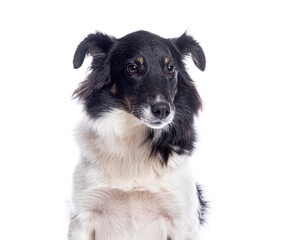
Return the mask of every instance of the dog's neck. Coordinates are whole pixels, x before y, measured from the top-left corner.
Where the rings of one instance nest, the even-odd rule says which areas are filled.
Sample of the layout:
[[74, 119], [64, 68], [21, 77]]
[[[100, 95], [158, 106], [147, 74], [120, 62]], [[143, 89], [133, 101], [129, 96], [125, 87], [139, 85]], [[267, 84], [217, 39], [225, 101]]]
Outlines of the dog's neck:
[[151, 142], [147, 141], [147, 135], [148, 127], [134, 116], [123, 110], [115, 109], [108, 112], [102, 116], [94, 120], [90, 118], [86, 117], [83, 122], [78, 126], [77, 137], [83, 159], [88, 162], [95, 165], [105, 171], [124, 179], [130, 180], [134, 180], [142, 175], [147, 177], [147, 174], [154, 177], [162, 174], [165, 169], [158, 156], [151, 157]]
[[[122, 154], [129, 154], [144, 144], [148, 129], [147, 126], [134, 116], [121, 109], [113, 109], [103, 115], [95, 120], [87, 117], [84, 120], [84, 128], [88, 130], [89, 134], [94, 133], [95, 135], [90, 137], [98, 139], [102, 142], [102, 148], [106, 144], [108, 148], [107, 154], [120, 154], [122, 151]], [[83, 129], [80, 130], [83, 131]]]

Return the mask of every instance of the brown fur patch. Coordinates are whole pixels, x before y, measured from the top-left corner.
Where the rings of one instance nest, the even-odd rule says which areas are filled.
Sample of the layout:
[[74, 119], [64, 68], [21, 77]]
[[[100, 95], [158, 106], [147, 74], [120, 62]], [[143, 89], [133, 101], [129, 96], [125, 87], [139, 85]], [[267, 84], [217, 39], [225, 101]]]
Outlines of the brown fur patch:
[[174, 101], [175, 97], [178, 93], [178, 88], [176, 88], [174, 92], [174, 95], [172, 101]]
[[117, 92], [117, 90], [116, 83], [114, 83], [110, 89], [110, 91], [114, 96]]
[[170, 59], [167, 57], [165, 57], [164, 62], [165, 60], [165, 64], [169, 63]]
[[178, 93], [178, 88], [176, 88], [174, 92], [174, 96], [176, 96]]
[[125, 97], [124, 99], [124, 103], [127, 108], [128, 111], [131, 111], [131, 105], [130, 101], [128, 97]]
[[145, 62], [144, 61], [143, 57], [138, 57], [137, 60], [141, 65]]

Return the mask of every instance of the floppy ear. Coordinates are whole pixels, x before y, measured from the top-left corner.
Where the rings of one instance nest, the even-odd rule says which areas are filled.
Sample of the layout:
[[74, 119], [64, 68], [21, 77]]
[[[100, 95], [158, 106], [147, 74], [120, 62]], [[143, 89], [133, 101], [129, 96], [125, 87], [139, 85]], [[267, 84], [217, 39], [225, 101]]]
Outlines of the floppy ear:
[[82, 64], [86, 55], [89, 55], [95, 57], [101, 57], [106, 56], [114, 42], [115, 39], [100, 32], [95, 33], [97, 34], [91, 34], [86, 37], [78, 46], [74, 55], [73, 64], [75, 69], [79, 68]]
[[110, 71], [109, 64], [107, 64], [107, 57], [111, 48], [115, 42], [116, 39], [99, 32], [95, 34], [91, 34], [86, 37], [78, 46], [74, 55], [73, 64], [75, 69], [81, 67], [86, 56], [92, 56], [93, 58], [90, 68], [91, 72], [84, 81], [79, 84], [78, 88], [74, 91], [73, 96], [75, 98], [85, 99], [91, 95], [94, 90], [99, 90], [105, 85], [109, 84], [109, 75]]
[[183, 35], [178, 38], [175, 38], [171, 40], [172, 42], [178, 49], [183, 55], [187, 55], [191, 54], [191, 56], [195, 64], [200, 70], [204, 71], [205, 69], [206, 63], [206, 59], [203, 51], [200, 45], [195, 41], [193, 37], [186, 34], [186, 31]]

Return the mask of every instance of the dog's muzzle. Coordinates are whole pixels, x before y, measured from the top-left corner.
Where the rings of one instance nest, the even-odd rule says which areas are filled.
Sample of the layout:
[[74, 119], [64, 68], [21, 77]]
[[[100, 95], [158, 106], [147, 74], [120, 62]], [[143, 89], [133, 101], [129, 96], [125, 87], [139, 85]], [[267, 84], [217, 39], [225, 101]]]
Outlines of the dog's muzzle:
[[142, 108], [140, 120], [142, 120], [147, 126], [151, 128], [160, 129], [172, 122], [175, 114], [175, 109], [174, 105], [173, 105], [168, 102], [164, 100], [160, 100], [162, 101], [157, 101], [143, 108]]

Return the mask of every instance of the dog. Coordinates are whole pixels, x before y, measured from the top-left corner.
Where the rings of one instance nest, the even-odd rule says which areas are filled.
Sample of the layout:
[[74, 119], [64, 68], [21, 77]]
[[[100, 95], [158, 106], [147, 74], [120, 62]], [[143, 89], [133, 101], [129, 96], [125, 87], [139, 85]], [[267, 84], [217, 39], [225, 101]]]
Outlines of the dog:
[[92, 56], [90, 71], [84, 81], [80, 83], [73, 96], [83, 104], [84, 116], [76, 131], [76, 136], [81, 156], [74, 173], [73, 188], [68, 239], [73, 240], [182, 240], [197, 240], [199, 227], [204, 220], [204, 211], [207, 204], [202, 198], [201, 191], [190, 173], [190, 157], [194, 148], [196, 137], [194, 126], [194, 120], [202, 106], [202, 101], [192, 80], [186, 70], [184, 60], [187, 56], [191, 56], [195, 64], [200, 70], [204, 71], [206, 63], [205, 55], [199, 43], [186, 33], [177, 38], [167, 39], [146, 31], [137, 31], [118, 39], [100, 32], [88, 35], [78, 46], [75, 53], [73, 63], [76, 69], [81, 66], [86, 56]]

